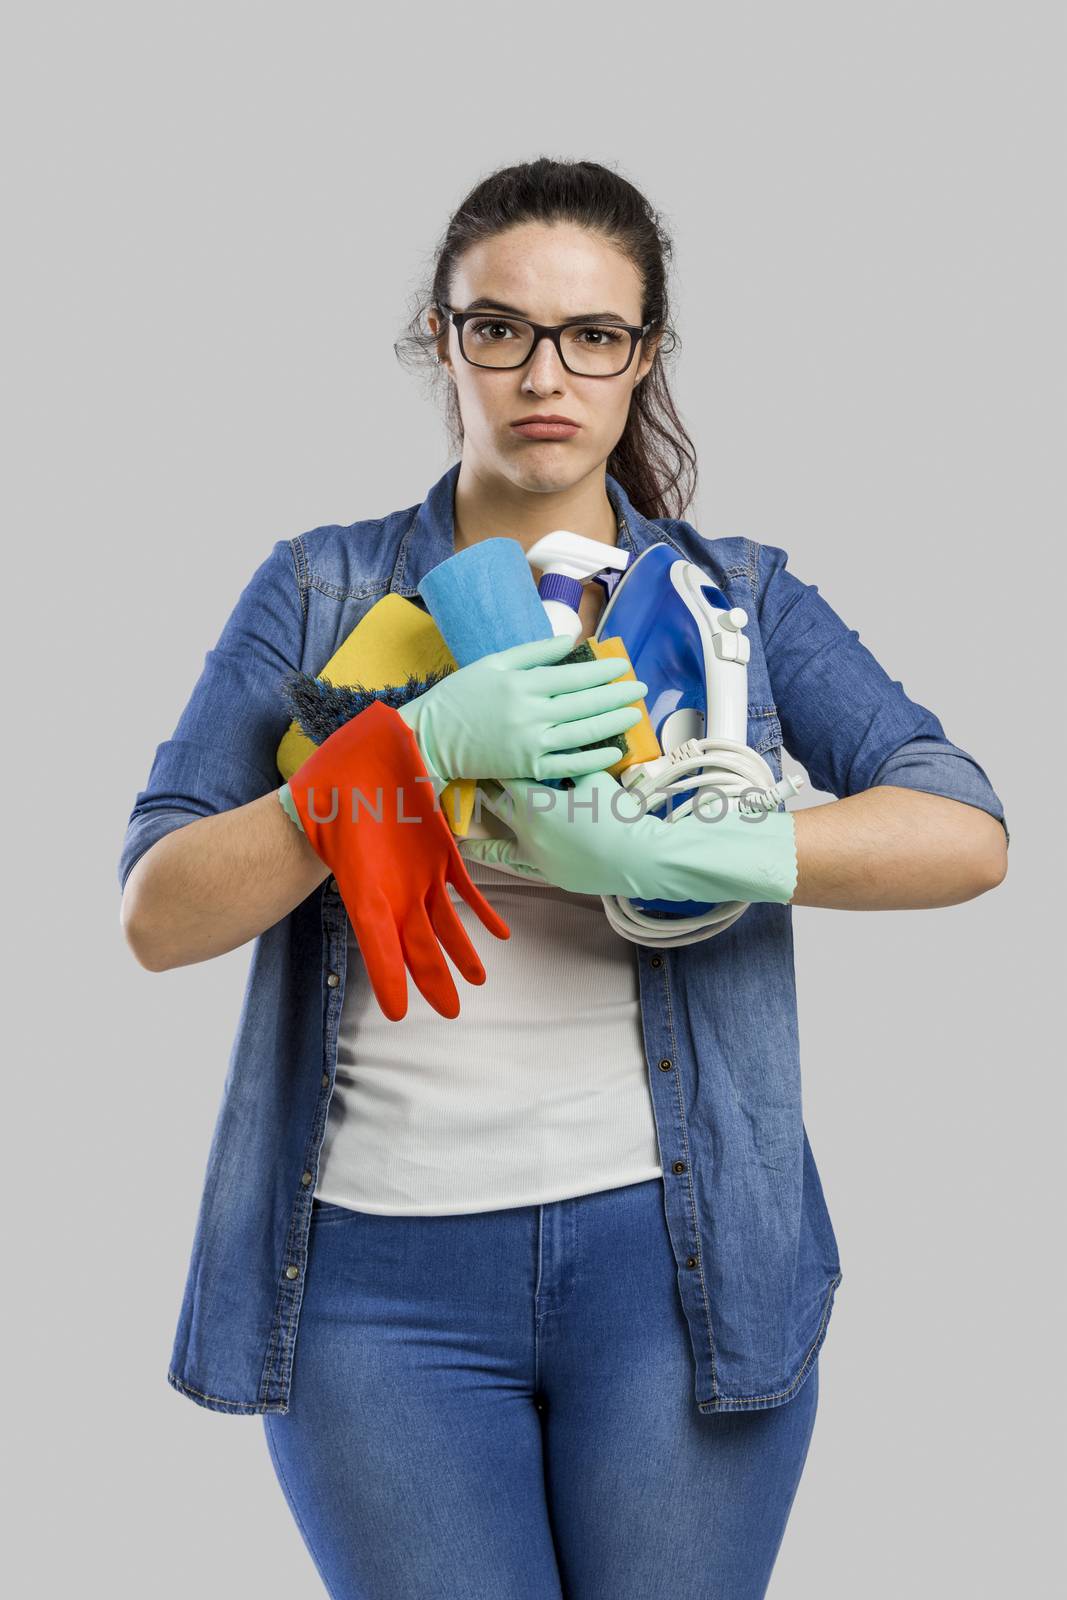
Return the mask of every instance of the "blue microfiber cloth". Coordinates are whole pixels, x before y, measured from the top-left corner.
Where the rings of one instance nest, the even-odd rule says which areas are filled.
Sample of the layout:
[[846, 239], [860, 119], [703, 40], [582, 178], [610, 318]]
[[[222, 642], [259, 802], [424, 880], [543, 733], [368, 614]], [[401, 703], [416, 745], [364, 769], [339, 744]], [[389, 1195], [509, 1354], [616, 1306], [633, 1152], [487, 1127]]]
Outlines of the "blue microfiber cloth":
[[[438, 564], [420, 582], [417, 589], [460, 668], [491, 653], [536, 639], [552, 637], [553, 632], [529, 564], [517, 540], [497, 536], [469, 546]], [[548, 787], [561, 788], [571, 780], [544, 779]]]
[[473, 544], [438, 564], [419, 583], [418, 590], [458, 665], [462, 667], [488, 654], [536, 639], [551, 637], [553, 631], [523, 550], [515, 539], [496, 537]]

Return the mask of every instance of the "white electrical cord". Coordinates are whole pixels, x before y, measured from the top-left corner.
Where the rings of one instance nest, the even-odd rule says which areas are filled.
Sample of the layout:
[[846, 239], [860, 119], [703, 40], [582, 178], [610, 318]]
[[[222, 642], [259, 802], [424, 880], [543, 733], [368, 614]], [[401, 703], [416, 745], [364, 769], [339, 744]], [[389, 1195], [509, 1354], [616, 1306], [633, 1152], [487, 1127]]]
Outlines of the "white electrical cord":
[[[806, 780], [802, 777], [784, 777], [777, 784], [769, 764], [747, 744], [721, 738], [692, 739], [660, 758], [624, 769], [618, 780], [630, 792], [643, 797], [647, 812], [662, 810], [669, 795], [696, 789], [698, 793], [668, 814], [679, 819], [690, 813], [702, 790], [715, 786], [739, 811], [774, 810], [787, 794], [796, 793]], [[747, 910], [750, 902], [734, 901], [722, 903], [701, 914], [689, 917], [661, 917], [640, 910], [631, 900], [620, 896], [601, 896], [605, 913], [614, 930], [631, 942], [663, 948], [697, 943], [725, 931]], [[702, 808], [720, 803], [718, 795], [709, 797]]]

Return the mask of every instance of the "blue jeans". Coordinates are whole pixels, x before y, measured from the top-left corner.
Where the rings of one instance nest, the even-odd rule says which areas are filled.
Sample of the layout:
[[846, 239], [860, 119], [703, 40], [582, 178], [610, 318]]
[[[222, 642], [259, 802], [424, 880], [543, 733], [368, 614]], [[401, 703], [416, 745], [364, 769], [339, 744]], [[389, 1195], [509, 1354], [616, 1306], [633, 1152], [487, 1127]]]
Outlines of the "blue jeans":
[[765, 1594], [806, 1458], [817, 1406], [818, 1361], [792, 1400], [774, 1409], [705, 1415], [696, 1411], [692, 1357], [666, 1225], [662, 1178], [555, 1202], [453, 1216], [380, 1216], [315, 1201], [289, 1412], [262, 1414], [274, 1469], [312, 1559], [333, 1600], [651, 1600], [760, 1600]]

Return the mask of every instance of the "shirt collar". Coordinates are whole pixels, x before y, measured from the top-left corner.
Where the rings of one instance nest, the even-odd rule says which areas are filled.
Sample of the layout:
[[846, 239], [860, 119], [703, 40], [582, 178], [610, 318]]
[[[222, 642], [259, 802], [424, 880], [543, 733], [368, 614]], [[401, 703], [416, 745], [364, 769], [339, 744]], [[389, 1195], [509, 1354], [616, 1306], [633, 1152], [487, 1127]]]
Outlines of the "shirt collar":
[[[409, 598], [417, 598], [418, 584], [431, 570], [454, 554], [454, 494], [461, 463], [456, 461], [432, 486], [401, 540], [389, 590]], [[654, 542], [668, 542], [684, 557], [686, 553], [659, 523], [645, 518], [635, 509], [622, 485], [611, 474], [606, 474], [606, 490], [618, 516], [618, 548], [629, 550], [635, 557]]]

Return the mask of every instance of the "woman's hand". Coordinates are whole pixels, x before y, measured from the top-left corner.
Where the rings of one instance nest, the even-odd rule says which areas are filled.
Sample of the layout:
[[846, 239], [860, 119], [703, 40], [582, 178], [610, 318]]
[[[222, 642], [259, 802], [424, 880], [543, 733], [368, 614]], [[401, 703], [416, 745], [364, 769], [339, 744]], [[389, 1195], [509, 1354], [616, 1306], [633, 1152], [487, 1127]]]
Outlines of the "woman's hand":
[[449, 674], [421, 695], [397, 709], [415, 735], [427, 768], [445, 784], [456, 779], [553, 779], [582, 776], [611, 766], [621, 758], [618, 744], [581, 751], [576, 747], [610, 739], [641, 721], [641, 711], [634, 703], [645, 695], [648, 685], [634, 679], [615, 681], [628, 665], [618, 657], [554, 665], [575, 647], [567, 636], [552, 636], [491, 653]]
[[479, 788], [480, 802], [513, 833], [514, 838], [464, 839], [462, 849], [463, 856], [519, 873], [526, 873], [573, 892], [638, 897], [642, 880], [648, 893], [649, 876], [655, 876], [654, 857], [664, 831], [674, 825], [645, 812], [641, 802], [606, 772], [600, 771], [578, 778], [573, 789], [558, 790], [520, 779]]
[[524, 781], [506, 781], [500, 795], [482, 792], [482, 803], [512, 831], [515, 839], [466, 840], [465, 857], [536, 872], [554, 884], [571, 891], [640, 900], [694, 901], [712, 904], [768, 902], [788, 904], [796, 890], [798, 871], [794, 817], [785, 810], [743, 815], [735, 798], [708, 790], [690, 812], [669, 819], [647, 811], [641, 797], [628, 791], [605, 771], [578, 778], [572, 790], [556, 790]]

